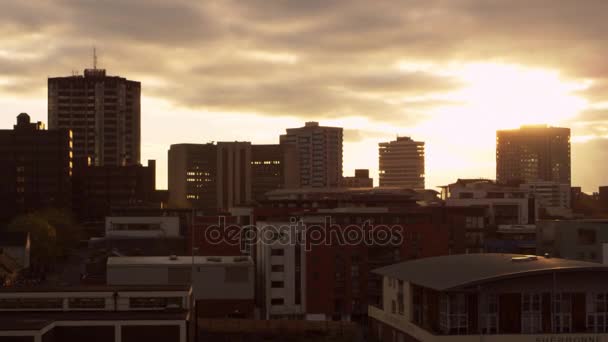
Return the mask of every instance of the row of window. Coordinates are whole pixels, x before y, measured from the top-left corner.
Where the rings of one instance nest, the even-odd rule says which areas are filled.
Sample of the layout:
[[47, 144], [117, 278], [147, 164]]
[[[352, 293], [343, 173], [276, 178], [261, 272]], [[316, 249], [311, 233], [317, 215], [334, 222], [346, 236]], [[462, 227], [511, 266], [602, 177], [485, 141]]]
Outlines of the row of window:
[[[0, 300], [0, 310], [5, 309], [63, 309], [64, 302], [64, 298], [4, 298]], [[134, 309], [141, 308], [182, 308], [182, 297], [131, 297], [129, 300], [129, 307]], [[82, 297], [80, 298], [68, 298], [67, 301], [68, 308], [73, 309], [104, 309], [106, 306], [106, 297]]]

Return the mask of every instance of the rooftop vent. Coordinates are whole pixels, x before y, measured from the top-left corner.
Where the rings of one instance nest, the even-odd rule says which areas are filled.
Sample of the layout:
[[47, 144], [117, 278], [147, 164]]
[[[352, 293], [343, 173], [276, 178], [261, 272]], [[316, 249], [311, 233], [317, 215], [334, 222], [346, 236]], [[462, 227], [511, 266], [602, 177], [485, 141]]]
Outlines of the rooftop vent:
[[171, 255], [170, 254], [169, 259], [173, 261], [178, 260], [178, 259], [177, 255]]
[[523, 256], [516, 256], [511, 258], [511, 261], [514, 262], [526, 262], [535, 261], [539, 258], [537, 256], [531, 255], [527, 255]]

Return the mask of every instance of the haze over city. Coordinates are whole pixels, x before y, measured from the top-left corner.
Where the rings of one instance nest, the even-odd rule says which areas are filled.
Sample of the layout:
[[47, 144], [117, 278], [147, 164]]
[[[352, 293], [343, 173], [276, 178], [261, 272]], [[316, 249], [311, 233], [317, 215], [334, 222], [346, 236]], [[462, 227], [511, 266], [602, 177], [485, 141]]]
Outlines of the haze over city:
[[352, 175], [355, 168], [368, 168], [377, 175], [378, 143], [402, 135], [426, 142], [426, 182], [428, 189], [451, 182], [457, 177], [495, 177], [495, 130], [539, 123], [567, 127], [572, 129], [572, 182], [590, 193], [606, 181], [608, 136], [608, 75], [605, 38], [608, 28], [603, 14], [608, 10], [606, 1], [406, 1], [347, 1], [173, 1], [152, 1], [110, 1], [2, 2], [0, 21], [0, 102], [4, 114], [0, 119], [0, 127], [11, 127], [18, 112], [28, 112], [34, 121], [47, 121], [47, 77], [64, 76], [93, 66], [92, 47], [97, 47], [98, 65], [112, 75], [119, 75], [142, 82], [142, 160], [157, 159], [157, 187], [166, 189], [167, 149], [171, 143], [247, 140], [256, 143], [276, 143], [286, 127], [300, 127], [304, 121], [319, 121], [322, 125], [344, 127], [344, 175]]

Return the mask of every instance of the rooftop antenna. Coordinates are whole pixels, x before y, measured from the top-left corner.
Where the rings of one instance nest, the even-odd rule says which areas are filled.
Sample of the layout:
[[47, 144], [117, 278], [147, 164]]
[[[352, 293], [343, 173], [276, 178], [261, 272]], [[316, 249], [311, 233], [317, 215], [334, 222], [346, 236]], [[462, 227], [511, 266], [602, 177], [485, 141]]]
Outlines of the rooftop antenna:
[[96, 70], [97, 68], [97, 58], [96, 49], [97, 48], [93, 47], [93, 69]]

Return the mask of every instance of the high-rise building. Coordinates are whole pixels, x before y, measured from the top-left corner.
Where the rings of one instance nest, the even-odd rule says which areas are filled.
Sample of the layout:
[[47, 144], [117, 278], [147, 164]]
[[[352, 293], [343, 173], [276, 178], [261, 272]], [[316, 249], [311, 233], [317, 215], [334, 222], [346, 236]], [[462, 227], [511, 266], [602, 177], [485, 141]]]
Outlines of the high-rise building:
[[569, 128], [550, 127], [545, 125], [535, 125], [533, 126], [523, 126], [519, 129], [497, 131], [496, 146], [496, 175], [498, 183], [527, 183], [539, 181], [551, 181], [560, 183], [571, 184], [571, 175], [570, 132]]
[[295, 185], [298, 187], [311, 187], [315, 188], [330, 187], [337, 187], [341, 185], [343, 166], [343, 129], [339, 127], [331, 127], [319, 126], [318, 122], [306, 122], [304, 127], [287, 129], [285, 134], [280, 136], [280, 141], [282, 145], [294, 146], [295, 150], [297, 162], [297, 173]]
[[9, 219], [18, 214], [46, 207], [69, 207], [71, 203], [72, 140], [71, 131], [66, 129], [46, 130], [41, 122], [31, 123], [29, 115], [22, 113], [17, 116], [17, 123], [12, 130], [0, 130], [0, 221]]
[[258, 199], [266, 192], [284, 187], [288, 180], [285, 174], [293, 174], [291, 163], [284, 162], [290, 158], [287, 152], [289, 148], [279, 145], [253, 145], [249, 142], [219, 142], [215, 144], [179, 144], [171, 145], [169, 152], [169, 179], [170, 205], [179, 208], [200, 208], [226, 210], [235, 206], [247, 204], [253, 200]]
[[73, 130], [74, 142], [74, 156], [76, 160], [90, 158], [93, 165], [99, 166], [108, 165], [127, 165], [140, 164], [140, 99], [141, 87], [140, 82], [132, 81], [116, 76], [106, 76], [105, 69], [84, 69], [84, 76], [78, 75], [63, 77], [53, 77], [48, 79], [48, 113], [49, 129], [65, 128]]
[[420, 190], [425, 188], [425, 143], [412, 140], [410, 137], [398, 137], [394, 141], [379, 143], [379, 187], [401, 187]]

